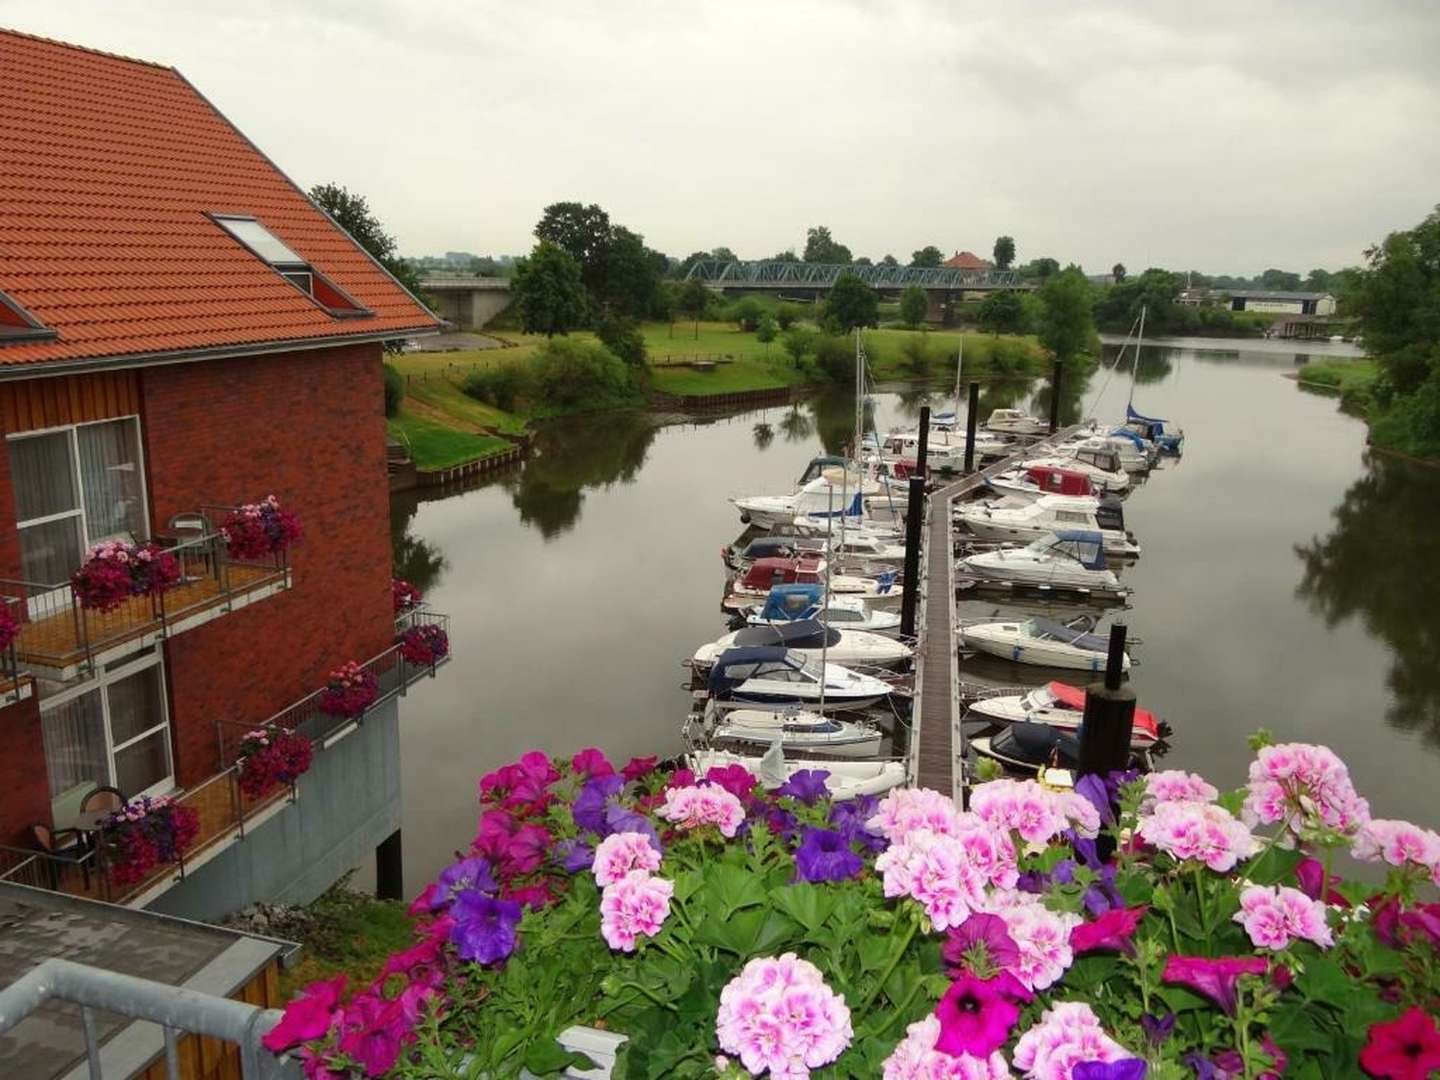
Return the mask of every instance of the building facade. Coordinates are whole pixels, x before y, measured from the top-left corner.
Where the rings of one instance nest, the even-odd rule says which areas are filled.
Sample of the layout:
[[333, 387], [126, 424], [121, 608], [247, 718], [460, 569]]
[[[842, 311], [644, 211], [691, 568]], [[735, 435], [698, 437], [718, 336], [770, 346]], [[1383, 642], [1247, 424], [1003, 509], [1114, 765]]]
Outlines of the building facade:
[[[0, 877], [211, 918], [255, 898], [307, 899], [329, 884], [318, 844], [347, 857], [398, 829], [397, 697], [424, 672], [399, 657], [391, 588], [382, 383], [383, 342], [435, 332], [438, 322], [174, 69], [0, 31], [0, 94], [8, 103], [0, 144], [0, 587], [13, 630], [0, 685]], [[93, 811], [109, 787], [124, 797], [170, 795], [198, 813], [201, 832], [178, 865], [160, 865], [143, 881], [115, 881]], [[166, 592], [132, 596], [107, 611], [86, 607], [71, 581], [94, 545], [117, 539], [134, 551], [151, 542], [176, 559], [180, 580]], [[238, 787], [235, 760], [243, 733], [271, 719], [314, 738], [312, 773], [255, 799]], [[264, 557], [238, 554], [219, 528], [235, 507], [273, 496], [302, 523], [301, 541]], [[376, 701], [359, 717], [337, 717], [316, 707], [329, 672], [350, 660], [364, 664], [379, 686]], [[206, 871], [251, 883], [233, 891], [205, 887]]]

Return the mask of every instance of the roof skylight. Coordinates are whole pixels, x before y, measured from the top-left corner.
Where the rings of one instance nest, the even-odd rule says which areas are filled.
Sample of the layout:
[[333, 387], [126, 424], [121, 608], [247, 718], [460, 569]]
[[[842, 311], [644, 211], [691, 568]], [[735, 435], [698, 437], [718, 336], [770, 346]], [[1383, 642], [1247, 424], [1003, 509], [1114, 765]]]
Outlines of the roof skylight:
[[287, 281], [333, 317], [340, 318], [369, 315], [373, 314], [277, 237], [255, 218], [237, 214], [209, 214], [211, 219], [254, 255], [268, 265]]
[[254, 218], [223, 216], [217, 215], [212, 219], [260, 258], [273, 266], [302, 265], [306, 262]]

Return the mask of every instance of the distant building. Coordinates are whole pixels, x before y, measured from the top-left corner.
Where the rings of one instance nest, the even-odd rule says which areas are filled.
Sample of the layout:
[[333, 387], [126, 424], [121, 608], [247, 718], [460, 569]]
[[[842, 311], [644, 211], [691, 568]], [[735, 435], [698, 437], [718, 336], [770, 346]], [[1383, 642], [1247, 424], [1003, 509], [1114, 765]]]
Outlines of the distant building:
[[1282, 314], [1331, 315], [1336, 312], [1336, 301], [1331, 293], [1300, 291], [1245, 290], [1225, 290], [1231, 311], [1254, 311]]
[[941, 265], [947, 268], [966, 270], [989, 270], [994, 268], [994, 264], [968, 251], [959, 251]]

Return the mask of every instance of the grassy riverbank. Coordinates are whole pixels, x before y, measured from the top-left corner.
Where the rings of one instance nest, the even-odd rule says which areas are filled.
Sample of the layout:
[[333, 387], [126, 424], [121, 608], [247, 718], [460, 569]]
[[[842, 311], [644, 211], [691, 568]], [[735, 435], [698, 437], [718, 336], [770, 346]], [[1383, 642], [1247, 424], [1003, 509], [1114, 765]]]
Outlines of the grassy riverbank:
[[1306, 389], [1337, 395], [1343, 411], [1367, 420], [1371, 445], [1380, 449], [1427, 461], [1440, 462], [1440, 442], [1415, 436], [1416, 430], [1426, 430], [1427, 424], [1417, 422], [1407, 411], [1425, 407], [1418, 398], [1393, 402], [1388, 409], [1381, 409], [1374, 390], [1382, 371], [1375, 360], [1365, 359], [1339, 359], [1307, 364], [1296, 374], [1297, 382]]

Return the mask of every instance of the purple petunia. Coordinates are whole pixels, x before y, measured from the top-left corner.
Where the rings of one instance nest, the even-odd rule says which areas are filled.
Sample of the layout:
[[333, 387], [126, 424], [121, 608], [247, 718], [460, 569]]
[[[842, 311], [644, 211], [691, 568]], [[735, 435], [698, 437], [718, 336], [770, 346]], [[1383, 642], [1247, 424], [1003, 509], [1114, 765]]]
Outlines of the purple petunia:
[[838, 832], [808, 827], [804, 830], [802, 841], [795, 854], [796, 867], [800, 878], [808, 882], [837, 881], [847, 880], [857, 875], [863, 867], [863, 860], [852, 851], [846, 838]]
[[612, 774], [593, 778], [585, 782], [572, 807], [572, 817], [577, 827], [585, 831], [603, 834], [605, 830], [605, 814], [608, 801], [623, 790], [625, 782], [622, 776]]
[[492, 964], [505, 959], [514, 951], [517, 939], [517, 928], [522, 912], [521, 904], [506, 900], [497, 900], [473, 889], [467, 889], [457, 895], [450, 911], [455, 922], [450, 931], [450, 940], [454, 943], [461, 958], [484, 964]]
[[652, 821], [643, 814], [628, 809], [613, 801], [607, 804], [604, 814], [604, 827], [601, 831], [603, 837], [619, 833], [632, 832], [644, 835], [657, 852], [664, 853], [659, 836]]
[[777, 789], [776, 794], [780, 796], [790, 796], [808, 805], [814, 805], [819, 799], [828, 795], [826, 781], [830, 774], [828, 770], [801, 769], [795, 772]]
[[1177, 1018], [1175, 1013], [1167, 1013], [1162, 1018], [1149, 1013], [1144, 1013], [1140, 1019], [1141, 1025], [1151, 1046], [1158, 1047], [1168, 1040], [1176, 1025]]
[[1070, 1073], [1071, 1080], [1144, 1080], [1148, 1067], [1144, 1060], [1133, 1058], [1127, 1058], [1110, 1062], [1088, 1061], [1075, 1064]]
[[487, 894], [494, 894], [498, 888], [489, 861], [482, 857], [476, 856], [460, 860], [443, 870], [437, 878], [429, 906], [433, 912], [448, 905], [458, 891], [470, 889]]
[[565, 871], [572, 874], [589, 869], [593, 861], [594, 853], [593, 847], [588, 843], [577, 838], [563, 840], [556, 844], [552, 850], [552, 856]]
[[888, 842], [883, 835], [868, 828], [867, 823], [878, 812], [879, 798], [873, 795], [866, 795], [843, 801], [832, 802], [827, 819], [831, 825], [851, 842], [859, 844], [872, 852], [882, 851], [888, 846]]

